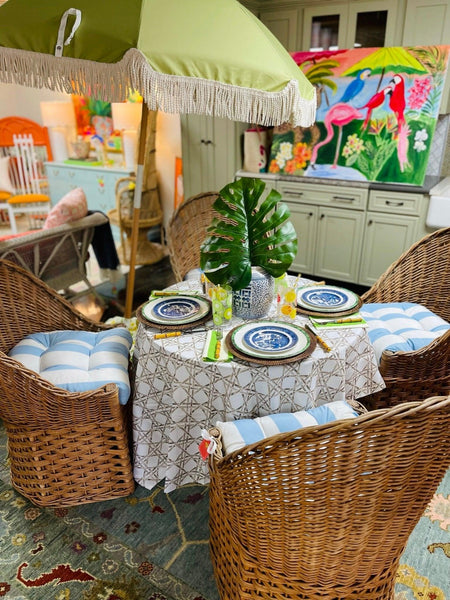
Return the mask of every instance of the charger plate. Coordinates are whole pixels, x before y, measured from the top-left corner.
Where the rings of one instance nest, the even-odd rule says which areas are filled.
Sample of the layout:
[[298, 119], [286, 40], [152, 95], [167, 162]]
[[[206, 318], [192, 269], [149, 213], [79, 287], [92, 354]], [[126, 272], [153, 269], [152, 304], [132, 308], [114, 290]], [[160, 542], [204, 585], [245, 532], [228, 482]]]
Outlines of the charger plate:
[[[161, 317], [161, 311], [158, 315], [157, 320], [148, 317], [149, 313], [149, 306], [156, 300], [161, 300], [160, 298], [147, 301], [138, 307], [136, 311], [136, 319], [145, 326], [169, 331], [190, 329], [206, 322], [211, 319], [211, 302], [203, 297], [186, 296], [180, 295], [181, 299], [187, 298], [191, 300], [197, 300], [202, 306], [202, 311], [200, 311], [197, 319], [195, 315], [190, 315], [186, 321], [169, 319], [165, 320]], [[166, 298], [166, 300], [176, 298], [176, 296], [171, 296]]]
[[[238, 326], [229, 331], [225, 339], [228, 348], [231, 354], [237, 358], [249, 362], [261, 365], [279, 365], [299, 361], [311, 355], [316, 346], [316, 339], [306, 330], [296, 325], [295, 328], [305, 336], [309, 342], [307, 347], [302, 351], [296, 354], [289, 356], [276, 356], [276, 352], [261, 352], [261, 356], [257, 356], [253, 354], [247, 354], [244, 349], [244, 345], [241, 347], [237, 347], [233, 340], [237, 332], [249, 324]], [[254, 323], [255, 327], [265, 326], [263, 324], [274, 324], [285, 325], [284, 323], [280, 323], [273, 321], [259, 321]]]
[[350, 309], [342, 311], [330, 311], [324, 312], [313, 310], [303, 308], [298, 305], [296, 309], [298, 314], [306, 316], [329, 318], [349, 316], [359, 311], [359, 310], [364, 303], [358, 295], [358, 300], [357, 304]]

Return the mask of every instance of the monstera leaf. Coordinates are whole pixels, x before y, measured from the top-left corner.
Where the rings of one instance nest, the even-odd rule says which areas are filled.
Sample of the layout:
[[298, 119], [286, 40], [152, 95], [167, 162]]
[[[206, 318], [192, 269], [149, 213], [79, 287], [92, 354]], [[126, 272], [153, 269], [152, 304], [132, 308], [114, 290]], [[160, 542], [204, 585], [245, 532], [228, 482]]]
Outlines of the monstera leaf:
[[201, 247], [200, 265], [210, 281], [216, 284], [229, 284], [233, 290], [243, 289], [251, 282], [251, 266], [261, 267], [274, 277], [280, 276], [288, 270], [297, 252], [297, 238], [295, 230], [289, 219], [290, 213], [286, 204], [280, 202], [281, 195], [273, 189], [261, 203], [260, 199], [266, 184], [260, 179], [243, 178], [225, 186], [220, 192], [213, 207], [218, 216], [213, 219], [207, 231], [208, 235]]

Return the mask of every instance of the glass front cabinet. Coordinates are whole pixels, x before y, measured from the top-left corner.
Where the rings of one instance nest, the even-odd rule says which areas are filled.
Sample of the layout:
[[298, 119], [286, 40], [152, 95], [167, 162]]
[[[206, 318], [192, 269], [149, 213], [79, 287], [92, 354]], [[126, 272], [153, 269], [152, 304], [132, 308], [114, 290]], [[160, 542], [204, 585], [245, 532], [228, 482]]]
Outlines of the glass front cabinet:
[[332, 50], [362, 47], [378, 47], [395, 45], [396, 39], [397, 12], [399, 3], [391, 0], [375, 0], [366, 2], [362, 1], [339, 3], [310, 4], [304, 8], [303, 21], [302, 50]]

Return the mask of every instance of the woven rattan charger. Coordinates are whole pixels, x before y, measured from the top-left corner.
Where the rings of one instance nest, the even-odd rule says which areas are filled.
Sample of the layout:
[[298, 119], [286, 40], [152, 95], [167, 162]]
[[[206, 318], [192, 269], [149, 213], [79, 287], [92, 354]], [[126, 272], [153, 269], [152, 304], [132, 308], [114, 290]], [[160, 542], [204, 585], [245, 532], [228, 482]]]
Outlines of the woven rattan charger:
[[238, 326], [229, 331], [225, 339], [228, 349], [233, 356], [242, 360], [260, 365], [273, 366], [299, 361], [311, 355], [316, 347], [316, 339], [307, 331], [301, 328], [304, 334], [309, 338], [310, 342], [309, 346], [302, 352], [293, 356], [276, 359], [274, 358], [268, 359], [252, 356], [240, 351], [233, 343], [232, 338], [234, 331], [241, 326]]
[[355, 313], [360, 309], [363, 304], [363, 302], [358, 295], [358, 300], [357, 304], [353, 307], [344, 311], [336, 311], [322, 312], [313, 310], [309, 310], [303, 307], [297, 306], [297, 313], [301, 315], [322, 318], [328, 318], [332, 319], [338, 317], [342, 317], [351, 315]]

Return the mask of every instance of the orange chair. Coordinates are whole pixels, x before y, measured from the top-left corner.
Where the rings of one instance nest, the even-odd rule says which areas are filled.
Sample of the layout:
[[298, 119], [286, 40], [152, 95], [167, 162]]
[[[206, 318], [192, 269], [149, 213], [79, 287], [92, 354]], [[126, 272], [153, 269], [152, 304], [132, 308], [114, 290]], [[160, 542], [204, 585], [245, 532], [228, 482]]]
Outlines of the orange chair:
[[43, 193], [46, 182], [43, 165], [45, 160], [52, 160], [52, 155], [47, 128], [41, 126], [37, 123], [28, 119], [20, 117], [7, 117], [0, 120], [0, 158], [9, 158], [6, 184], [0, 179], [0, 210], [7, 210], [11, 228], [13, 233], [17, 232], [15, 214], [26, 213], [32, 217], [42, 219], [50, 208], [51, 204], [49, 194]]

